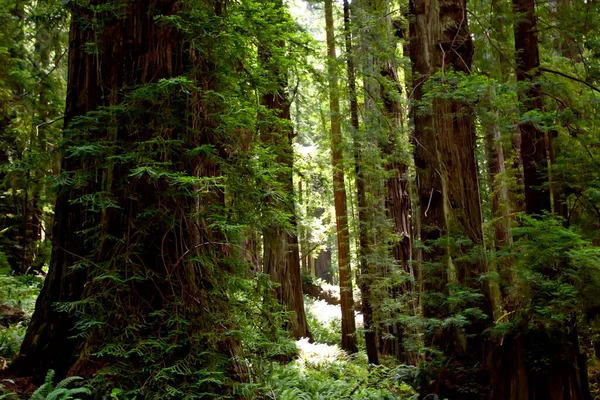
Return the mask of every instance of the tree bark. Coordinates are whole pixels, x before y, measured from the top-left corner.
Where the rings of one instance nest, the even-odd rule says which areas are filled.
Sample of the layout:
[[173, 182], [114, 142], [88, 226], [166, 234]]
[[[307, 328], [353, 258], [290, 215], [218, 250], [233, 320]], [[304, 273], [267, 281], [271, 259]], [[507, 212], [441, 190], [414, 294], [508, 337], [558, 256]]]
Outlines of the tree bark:
[[[272, 225], [263, 228], [264, 252], [264, 272], [270, 275], [272, 281], [279, 285], [275, 290], [277, 298], [291, 313], [287, 328], [294, 338], [312, 337], [306, 319], [302, 289], [302, 281], [296, 219], [295, 205], [293, 196], [294, 190], [292, 173], [293, 163], [293, 135], [290, 118], [290, 103], [285, 94], [287, 83], [286, 72], [280, 66], [281, 58], [273, 58], [272, 48], [285, 48], [285, 43], [279, 39], [272, 43], [262, 44], [259, 49], [261, 60], [270, 80], [276, 84], [262, 96], [262, 104], [273, 114], [262, 117], [260, 133], [261, 141], [275, 152], [277, 161], [282, 167], [277, 179], [288, 198], [279, 204], [271, 198], [271, 206], [282, 208], [290, 217], [290, 227], [276, 226]], [[284, 6], [278, 1], [275, 5], [281, 13]]]
[[[527, 89], [519, 94], [520, 99], [526, 111], [542, 110], [542, 102], [539, 85], [535, 81], [539, 74], [538, 69], [540, 65], [534, 0], [513, 0], [513, 9], [518, 15], [518, 19], [514, 26], [516, 65], [516, 76], [518, 82], [527, 85]], [[521, 140], [521, 156], [523, 163], [525, 202], [525, 211], [529, 214], [540, 214], [551, 211], [550, 191], [547, 185], [547, 180], [544, 175], [548, 173], [548, 162], [544, 134], [532, 122], [524, 122], [519, 125]]]
[[[234, 272], [223, 259], [231, 254], [225, 235], [211, 224], [215, 207], [224, 205], [223, 193], [212, 184], [220, 175], [218, 159], [226, 156], [213, 117], [220, 107], [203, 96], [217, 89], [213, 76], [214, 62], [201, 56], [180, 31], [159, 17], [185, 15], [182, 3], [171, 0], [129, 2], [115, 14], [74, 4], [70, 34], [68, 87], [65, 137], [71, 146], [110, 144], [112, 153], [97, 155], [73, 155], [62, 159], [62, 170], [79, 180], [63, 188], [56, 205], [51, 265], [19, 355], [11, 367], [11, 373], [42, 379], [48, 369], [55, 369], [58, 378], [71, 373], [90, 377], [105, 365], [129, 370], [120, 377], [123, 387], [142, 383], [148, 391], [159, 390], [162, 383], [147, 375], [148, 365], [158, 359], [164, 368], [185, 364], [189, 358], [211, 354], [201, 362], [209, 369], [212, 362], [223, 361], [229, 377], [243, 371], [232, 358], [240, 351], [237, 341], [226, 334], [230, 326], [225, 295], [221, 289], [227, 276]], [[166, 353], [144, 343], [165, 341], [166, 336], [171, 343], [186, 343]], [[115, 204], [104, 207], [82, 201], [86, 196], [106, 195]], [[166, 164], [168, 173], [157, 178], [137, 171], [139, 167], [154, 168]], [[144, 356], [127, 356], [109, 349], [115, 343], [126, 349], [137, 348]], [[180, 182], [171, 180], [173, 176], [186, 176], [192, 182], [185, 192], [173, 190]], [[216, 156], [195, 155], [188, 150], [214, 145]], [[148, 151], [156, 142], [173, 140], [169, 151]], [[165, 380], [175, 388], [186, 383], [172, 374]], [[205, 10], [218, 16], [222, 9], [220, 3], [214, 3]], [[79, 323], [89, 323], [85, 316], [97, 320], [91, 328], [85, 329]], [[131, 160], [128, 156], [136, 151], [148, 158]], [[190, 80], [198, 83], [193, 89], [181, 88]], [[207, 334], [218, 336], [216, 341], [204, 340]], [[94, 111], [93, 118], [74, 119]], [[111, 5], [103, 1], [94, 1], [92, 6]], [[101, 28], [92, 24], [91, 20], [104, 22]], [[205, 389], [220, 391], [208, 382]], [[101, 357], [96, 354], [99, 350], [108, 351]], [[89, 46], [95, 46], [97, 51], [88, 51]], [[149, 95], [144, 89], [158, 91]]]
[[352, 353], [357, 351], [355, 331], [356, 331], [353, 305], [352, 280], [350, 261], [350, 250], [345, 183], [343, 160], [341, 121], [339, 98], [338, 77], [336, 69], [336, 55], [334, 29], [332, 0], [325, 0], [326, 37], [328, 53], [328, 75], [331, 121], [332, 157], [334, 200], [336, 219], [338, 255], [339, 280], [342, 316], [342, 349]]
[[358, 103], [356, 87], [356, 72], [354, 64], [354, 52], [352, 44], [352, 36], [350, 24], [350, 7], [348, 1], [344, 0], [343, 6], [344, 20], [344, 30], [346, 53], [351, 123], [354, 141], [354, 163], [356, 175], [356, 186], [358, 213], [359, 246], [358, 253], [360, 268], [359, 287], [361, 291], [363, 322], [366, 350], [369, 364], [379, 365], [379, 357], [377, 345], [377, 336], [374, 323], [371, 288], [371, 281], [373, 277], [373, 268], [368, 261], [368, 257], [372, 245], [367, 231], [367, 207], [365, 187], [365, 177], [363, 172], [362, 147], [366, 144], [359, 141], [359, 128]]
[[[475, 142], [475, 132], [471, 108], [466, 104], [449, 96], [438, 96], [434, 93], [430, 109], [424, 110], [413, 106], [415, 157], [420, 214], [421, 240], [426, 244], [432, 245], [430, 241], [446, 237], [450, 240], [457, 237], [467, 237], [471, 243], [458, 246], [440, 246], [439, 240], [433, 251], [420, 251], [426, 292], [449, 294], [448, 283], [457, 284], [483, 293], [486, 300], [483, 304], [471, 303], [469, 307], [478, 307], [488, 314], [491, 307], [488, 285], [481, 283], [479, 277], [488, 270], [484, 263], [476, 261], [460, 261], [456, 259], [467, 254], [473, 246], [483, 246], [483, 236], [477, 165], [474, 152]], [[437, 79], [452, 79], [443, 76], [451, 69], [458, 73], [468, 74], [470, 70], [473, 48], [467, 22], [466, 2], [462, 0], [438, 1], [418, 0], [412, 3], [414, 17], [410, 27], [411, 32], [410, 55], [413, 65], [413, 92], [415, 101], [424, 100], [426, 82], [437, 72], [443, 73]], [[490, 321], [473, 321], [466, 329], [469, 339], [464, 334], [452, 328], [443, 330], [436, 338], [436, 342], [453, 361], [444, 374], [448, 374], [445, 380], [441, 375], [425, 392], [430, 390], [450, 399], [479, 399], [486, 394], [481, 392], [465, 394], [460, 394], [460, 387], [468, 383], [451, 369], [455, 366], [467, 369], [472, 378], [485, 387], [486, 381], [480, 365], [483, 358], [483, 333]], [[445, 305], [432, 302], [434, 296], [424, 306], [425, 317], [445, 318], [455, 312]], [[442, 266], [437, 268], [428, 266], [441, 261]]]

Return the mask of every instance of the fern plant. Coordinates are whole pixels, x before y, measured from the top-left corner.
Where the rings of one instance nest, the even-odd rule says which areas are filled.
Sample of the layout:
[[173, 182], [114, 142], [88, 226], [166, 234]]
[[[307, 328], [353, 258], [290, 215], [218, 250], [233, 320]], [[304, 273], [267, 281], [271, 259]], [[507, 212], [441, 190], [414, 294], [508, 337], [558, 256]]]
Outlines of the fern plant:
[[67, 388], [71, 383], [83, 379], [83, 378], [76, 376], [68, 377], [60, 381], [58, 384], [54, 385], [54, 377], [55, 373], [54, 370], [49, 370], [46, 376], [45, 381], [32, 395], [31, 400], [80, 400], [80, 398], [75, 396], [84, 394], [91, 395], [91, 390], [85, 386], [76, 388]]

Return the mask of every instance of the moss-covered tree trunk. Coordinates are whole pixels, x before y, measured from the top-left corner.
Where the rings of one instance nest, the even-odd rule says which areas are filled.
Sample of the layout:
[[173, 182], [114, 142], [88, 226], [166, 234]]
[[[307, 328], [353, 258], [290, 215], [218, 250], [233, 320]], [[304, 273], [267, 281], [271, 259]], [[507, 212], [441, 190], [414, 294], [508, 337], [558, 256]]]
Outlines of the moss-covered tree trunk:
[[[51, 266], [18, 357], [10, 368], [15, 374], [42, 377], [50, 367], [60, 376], [75, 374], [90, 376], [103, 367], [112, 366], [112, 374], [123, 382], [123, 387], [135, 385], [158, 392], [164, 384], [180, 390], [215, 387], [197, 376], [188, 381], [171, 367], [194, 371], [202, 364], [204, 378], [213, 371], [240, 372], [229, 358], [240, 350], [234, 337], [226, 334], [230, 326], [223, 288], [231, 267], [226, 260], [231, 251], [213, 216], [224, 198], [219, 186], [219, 158], [224, 152], [213, 118], [219, 103], [205, 98], [217, 88], [212, 73], [214, 66], [206, 54], [200, 54], [169, 17], [184, 25], [185, 3], [172, 0], [131, 1], [115, 10], [112, 1], [93, 1], [89, 7], [74, 4], [70, 34], [68, 90], [66, 112], [65, 146], [62, 170], [71, 179], [63, 186], [56, 205]], [[222, 3], [203, 4], [207, 16], [221, 14]], [[155, 367], [161, 370], [162, 377], [154, 381], [147, 371]]]

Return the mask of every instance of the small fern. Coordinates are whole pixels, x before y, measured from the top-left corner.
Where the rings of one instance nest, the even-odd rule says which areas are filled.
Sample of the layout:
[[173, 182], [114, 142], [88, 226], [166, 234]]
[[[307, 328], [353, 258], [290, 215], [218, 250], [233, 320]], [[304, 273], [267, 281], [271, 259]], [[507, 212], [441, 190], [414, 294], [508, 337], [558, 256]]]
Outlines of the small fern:
[[82, 400], [78, 397], [74, 397], [77, 395], [87, 394], [87, 395], [91, 394], [91, 390], [87, 387], [71, 388], [66, 387], [74, 381], [82, 380], [83, 378], [77, 376], [67, 377], [54, 386], [54, 378], [55, 374], [54, 370], [49, 370], [47, 374], [44, 382], [32, 395], [31, 400]]

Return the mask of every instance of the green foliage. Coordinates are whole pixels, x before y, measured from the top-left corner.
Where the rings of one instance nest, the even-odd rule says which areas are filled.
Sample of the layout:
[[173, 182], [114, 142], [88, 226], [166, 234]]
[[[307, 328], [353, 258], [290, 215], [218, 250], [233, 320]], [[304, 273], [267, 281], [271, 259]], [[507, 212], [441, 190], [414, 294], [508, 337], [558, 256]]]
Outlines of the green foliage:
[[559, 327], [574, 316], [598, 308], [600, 304], [596, 295], [600, 289], [600, 249], [581, 237], [575, 230], [564, 227], [561, 220], [549, 216], [539, 219], [521, 215], [521, 225], [513, 230], [515, 243], [499, 255], [514, 263], [517, 274], [515, 284], [508, 288], [516, 302], [517, 315], [533, 328], [543, 325], [549, 327]]
[[323, 308], [330, 309], [330, 308], [337, 309], [337, 312], [341, 315], [341, 312], [337, 306], [327, 306], [324, 301], [316, 301], [305, 295], [305, 310], [308, 324], [316, 342], [331, 345], [336, 345], [341, 343], [341, 316], [335, 316], [326, 319], [317, 317], [317, 313], [322, 312]]
[[[6, 275], [0, 271], [0, 306], [9, 307], [4, 312], [13, 313], [23, 313], [19, 319], [29, 319], [33, 313], [36, 299], [41, 289], [42, 281], [38, 276], [32, 275], [18, 276]], [[0, 315], [0, 361], [5, 360], [8, 362], [17, 354], [26, 331], [26, 321], [22, 321], [6, 323], [3, 319], [4, 315]]]
[[15, 325], [17, 326], [0, 327], [0, 360], [10, 360], [17, 355], [26, 332], [26, 327], [22, 324]]
[[299, 399], [313, 400], [324, 399], [385, 399], [389, 400], [398, 399], [412, 399], [415, 392], [411, 387], [398, 378], [402, 377], [394, 370], [383, 366], [369, 367], [364, 353], [359, 353], [351, 357], [344, 354], [338, 350], [338, 354], [318, 363], [311, 361], [314, 357], [301, 358], [285, 365], [274, 365], [266, 390], [266, 399], [284, 399], [288, 400]]
[[6, 275], [0, 271], [0, 303], [23, 310], [27, 316], [31, 316], [34, 310], [35, 302], [43, 284], [43, 280], [40, 276], [32, 275], [17, 276], [11, 275]]
[[81, 400], [80, 395], [89, 395], [92, 393], [90, 389], [86, 387], [71, 388], [67, 387], [74, 382], [84, 379], [80, 377], [74, 376], [66, 378], [55, 384], [54, 381], [54, 370], [49, 370], [42, 385], [33, 393], [30, 400]]
[[42, 230], [50, 231], [52, 219], [51, 207], [55, 197], [47, 188], [46, 177], [56, 171], [56, 160], [53, 153], [60, 131], [60, 122], [64, 109], [64, 91], [66, 76], [65, 61], [67, 29], [67, 12], [60, 0], [49, 0], [31, 4], [21, 0], [14, 0], [0, 4], [0, 52], [4, 55], [0, 61], [0, 227], [0, 250], [5, 253], [12, 269], [18, 273], [24, 273], [31, 269], [40, 270], [48, 260], [48, 254], [42, 250], [46, 235], [40, 234]]

